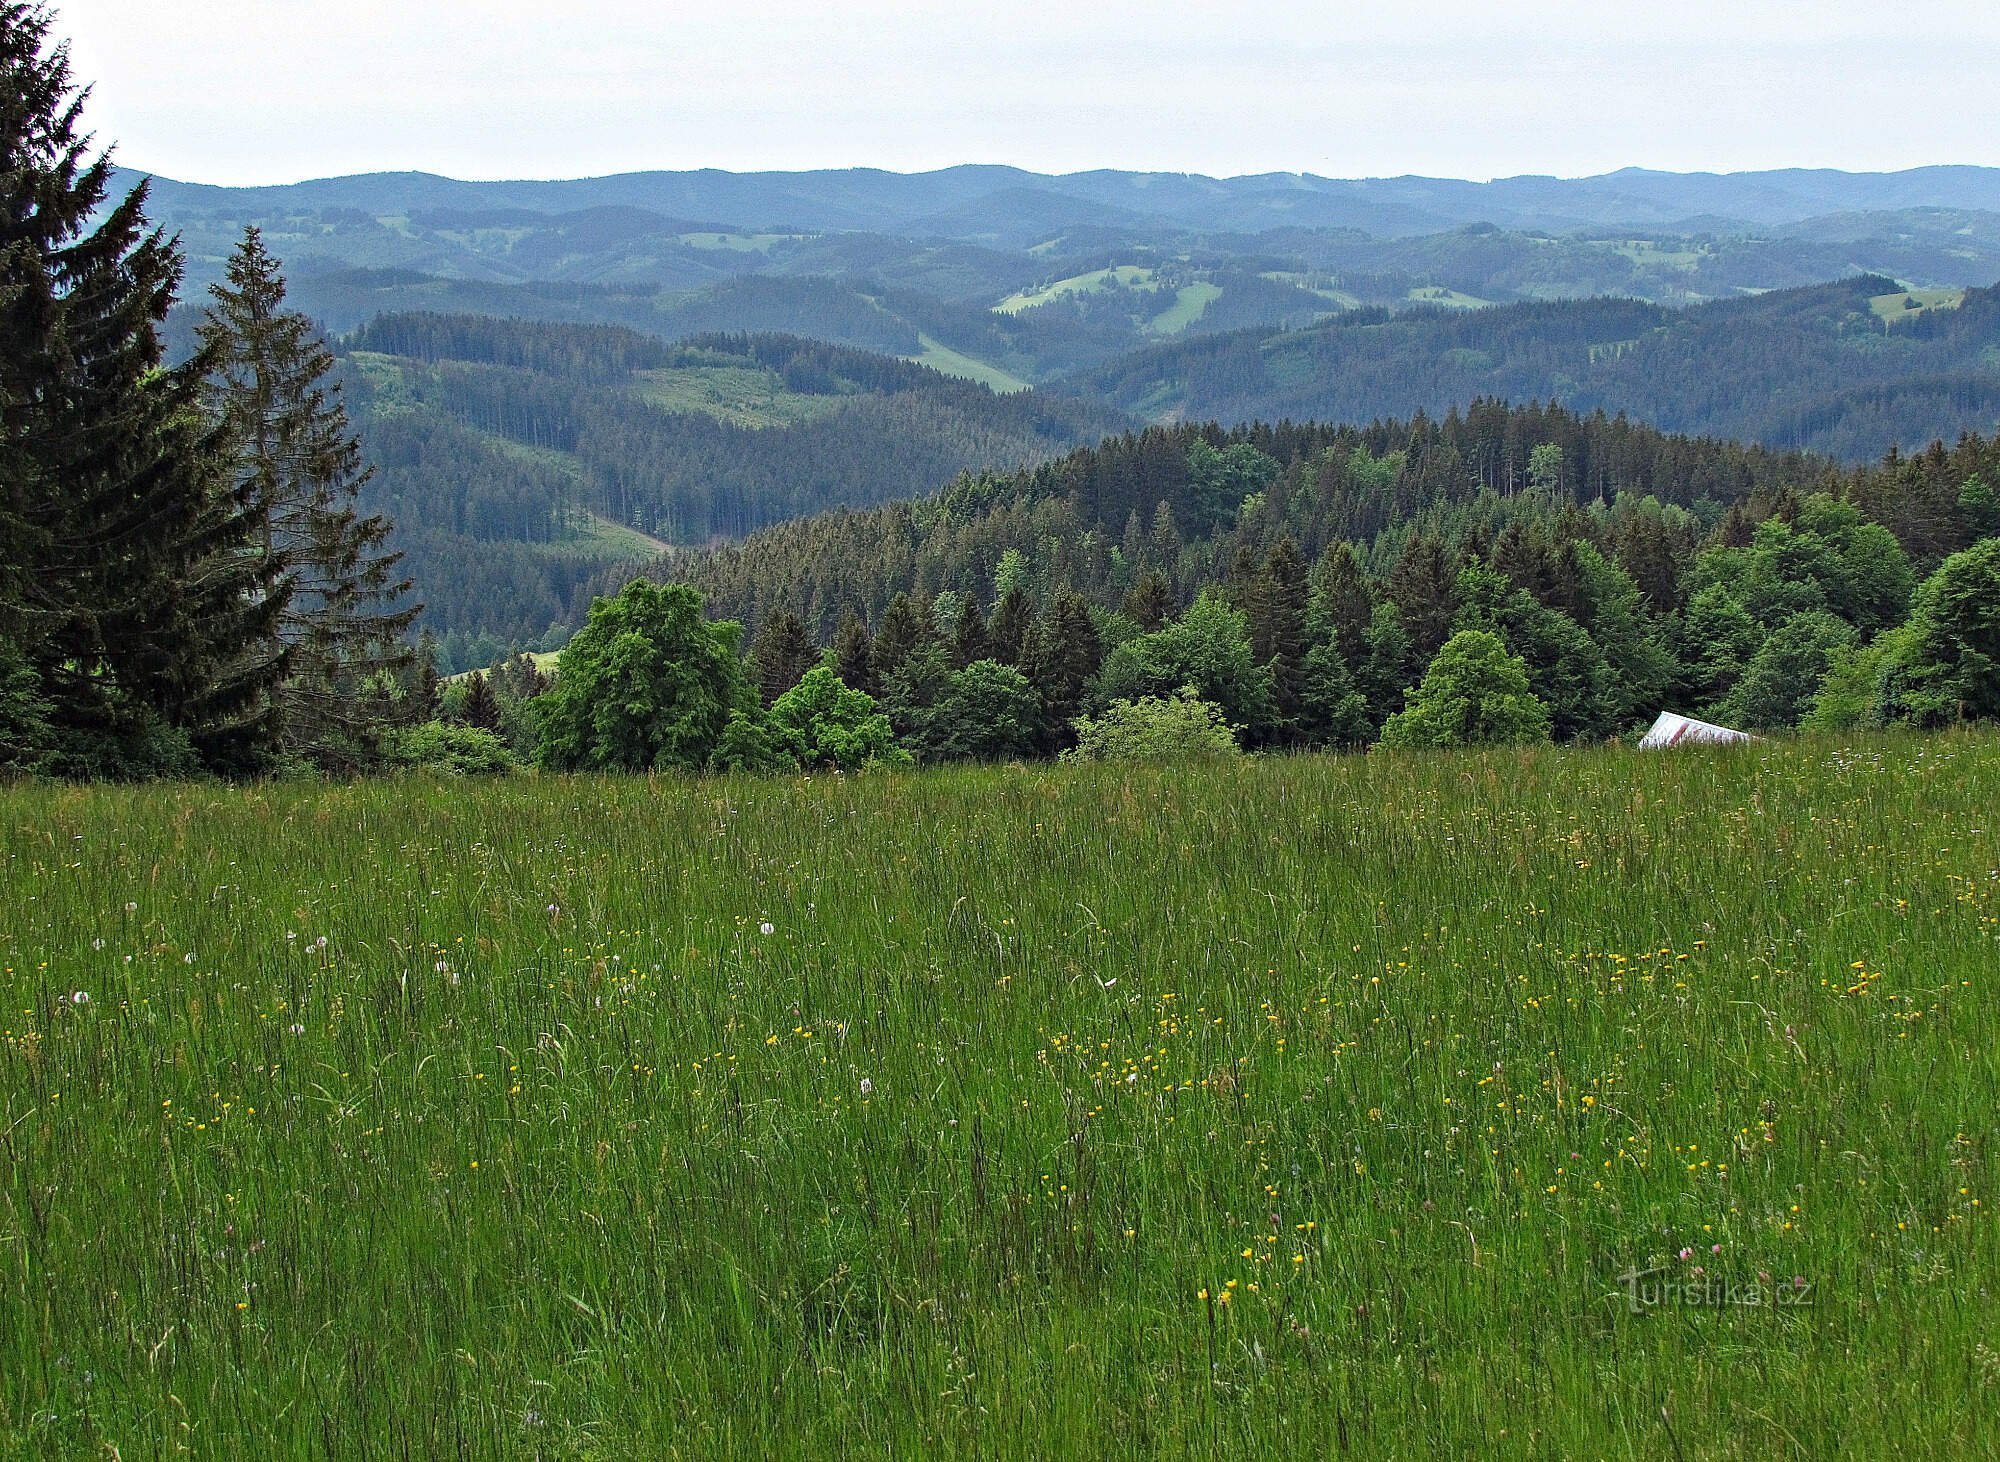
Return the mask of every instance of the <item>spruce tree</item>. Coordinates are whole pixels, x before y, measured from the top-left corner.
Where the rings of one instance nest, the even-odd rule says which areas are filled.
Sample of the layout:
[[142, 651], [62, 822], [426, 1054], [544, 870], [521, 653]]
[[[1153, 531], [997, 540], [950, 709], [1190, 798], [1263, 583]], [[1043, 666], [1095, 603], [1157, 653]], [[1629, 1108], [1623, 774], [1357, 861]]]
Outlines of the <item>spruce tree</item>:
[[1165, 574], [1157, 570], [1149, 570], [1138, 579], [1124, 597], [1120, 610], [1138, 625], [1141, 630], [1149, 632], [1159, 629], [1176, 613], [1178, 606], [1175, 601], [1171, 585]]
[[752, 675], [764, 705], [770, 705], [799, 682], [818, 660], [818, 653], [804, 622], [792, 611], [784, 610], [766, 619], [751, 648]]
[[886, 693], [890, 681], [909, 658], [921, 648], [934, 642], [935, 635], [927, 602], [900, 591], [891, 599], [876, 633], [873, 649], [874, 670]]
[[879, 693], [879, 685], [874, 669], [872, 643], [865, 623], [857, 612], [850, 609], [837, 630], [831, 649], [832, 667], [840, 680], [850, 688], [872, 696]]
[[1001, 594], [987, 628], [988, 652], [996, 661], [1019, 668], [1022, 664], [1027, 639], [1035, 618], [1033, 602], [1024, 588], [1016, 583], [1008, 586]]
[[501, 723], [501, 706], [487, 675], [483, 672], [474, 671], [467, 679], [465, 689], [459, 707], [459, 719], [469, 726], [490, 731], [498, 729]]
[[50, 46], [50, 12], [26, 0], [0, 0], [0, 524], [9, 545], [0, 579], [0, 629], [14, 641], [15, 681], [33, 680], [32, 698], [49, 730], [48, 769], [70, 776], [129, 776], [196, 770], [249, 771], [261, 765], [270, 737], [270, 689], [283, 664], [267, 643], [281, 597], [265, 591], [254, 555], [246, 552], [251, 523], [248, 506], [226, 481], [223, 432], [200, 408], [207, 357], [165, 370], [160, 332], [182, 272], [178, 248], [145, 220], [146, 184], [104, 209], [113, 168], [107, 153], [88, 158], [89, 139], [80, 129], [84, 92], [72, 82], [66, 46]]
[[200, 332], [211, 368], [211, 399], [234, 448], [238, 491], [254, 516], [262, 578], [283, 601], [276, 632], [289, 660], [280, 695], [281, 725], [287, 750], [326, 768], [352, 771], [374, 760], [385, 729], [380, 699], [364, 694], [372, 680], [401, 678], [412, 657], [404, 636], [421, 606], [400, 605], [411, 585], [395, 573], [401, 554], [386, 547], [393, 527], [385, 517], [361, 513], [357, 497], [371, 476], [333, 380], [333, 357], [309, 317], [286, 307], [283, 277], [255, 227], [248, 230], [229, 262], [226, 281], [216, 285]]
[[1053, 596], [1045, 615], [1031, 634], [1024, 669], [1042, 697], [1044, 727], [1056, 747], [1066, 746], [1074, 740], [1071, 722], [1083, 712], [1089, 689], [1102, 667], [1104, 653], [1102, 640], [1087, 600], [1077, 591], [1064, 587]]
[[977, 661], [988, 658], [991, 653], [987, 624], [975, 597], [967, 595], [962, 602], [951, 634], [951, 652], [955, 669], [961, 669]]
[[1253, 656], [1272, 670], [1274, 709], [1281, 727], [1292, 726], [1298, 719], [1307, 651], [1308, 566], [1295, 541], [1287, 536], [1274, 546], [1250, 584], [1247, 605]]

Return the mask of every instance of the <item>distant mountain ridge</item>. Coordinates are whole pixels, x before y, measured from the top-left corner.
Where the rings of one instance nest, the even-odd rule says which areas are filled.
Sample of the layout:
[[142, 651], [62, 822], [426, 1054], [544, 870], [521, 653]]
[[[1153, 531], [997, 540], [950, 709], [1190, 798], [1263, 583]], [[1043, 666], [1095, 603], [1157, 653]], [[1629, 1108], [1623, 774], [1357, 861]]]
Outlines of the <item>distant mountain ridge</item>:
[[549, 214], [622, 206], [684, 219], [816, 230], [926, 231], [939, 237], [980, 239], [994, 212], [1010, 217], [1041, 213], [1052, 223], [1089, 211], [1179, 227], [1254, 232], [1277, 227], [1355, 228], [1383, 238], [1429, 233], [1480, 222], [1511, 228], [1556, 229], [1749, 225], [1769, 229], [1829, 214], [1937, 208], [2000, 212], [2000, 168], [1942, 165], [1879, 173], [1802, 168], [1733, 173], [1677, 173], [1634, 168], [1583, 178], [1525, 175], [1482, 182], [1414, 176], [1346, 180], [1286, 172], [1216, 178], [1193, 174], [1101, 170], [1051, 175], [1002, 165], [968, 165], [905, 175], [866, 168], [793, 172], [649, 172], [570, 180], [468, 181], [415, 172], [367, 174], [256, 188], [234, 188], [155, 178], [155, 207], [162, 215], [233, 208], [510, 209]]

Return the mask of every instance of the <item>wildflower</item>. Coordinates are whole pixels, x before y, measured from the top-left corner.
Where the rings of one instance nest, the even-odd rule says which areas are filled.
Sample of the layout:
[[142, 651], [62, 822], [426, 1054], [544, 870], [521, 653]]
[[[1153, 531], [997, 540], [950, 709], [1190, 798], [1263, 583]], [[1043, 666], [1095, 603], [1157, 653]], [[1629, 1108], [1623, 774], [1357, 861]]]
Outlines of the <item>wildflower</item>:
[[89, 1003], [91, 997], [84, 990], [76, 990], [70, 997], [70, 1003], [78, 1007]]
[[1683, 1262], [1693, 1257], [1694, 1250], [1691, 1247], [1683, 1247], [1679, 1252], [1678, 1256]]
[[860, 1079], [859, 1088], [860, 1095], [864, 1097], [871, 1096], [874, 1090], [874, 1084], [870, 1078], [864, 1077]]
[[759, 931], [761, 935], [768, 937], [775, 933], [775, 925], [767, 920], [759, 924]]

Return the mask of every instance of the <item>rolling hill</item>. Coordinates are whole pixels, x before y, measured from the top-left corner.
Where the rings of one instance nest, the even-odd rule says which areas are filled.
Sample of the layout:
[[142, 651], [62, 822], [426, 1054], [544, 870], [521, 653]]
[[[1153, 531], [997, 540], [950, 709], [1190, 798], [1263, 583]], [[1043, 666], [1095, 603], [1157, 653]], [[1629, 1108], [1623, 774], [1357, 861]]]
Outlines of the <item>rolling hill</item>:
[[783, 335], [708, 335], [673, 344], [616, 326], [548, 324], [459, 315], [407, 314], [380, 317], [342, 342], [340, 360], [346, 396], [376, 472], [368, 506], [389, 513], [451, 667], [487, 661], [505, 643], [536, 643], [576, 620], [582, 588], [609, 567], [830, 508], [924, 495], [965, 469], [1003, 469], [1036, 462], [1120, 428], [1125, 418], [1088, 404], [1029, 391], [1004, 395], [917, 364]]
[[1573, 409], [1626, 413], [1661, 428], [1863, 460], [1969, 430], [1990, 431], [2000, 418], [2000, 288], [1910, 293], [1888, 278], [1862, 276], [1846, 281], [1679, 309], [1619, 298], [1399, 314], [1355, 310], [1299, 331], [1262, 329], [1158, 346], [1072, 378], [1065, 388], [1154, 421], [1282, 419], [1358, 420], [1448, 410], [1478, 397], [1557, 400]]

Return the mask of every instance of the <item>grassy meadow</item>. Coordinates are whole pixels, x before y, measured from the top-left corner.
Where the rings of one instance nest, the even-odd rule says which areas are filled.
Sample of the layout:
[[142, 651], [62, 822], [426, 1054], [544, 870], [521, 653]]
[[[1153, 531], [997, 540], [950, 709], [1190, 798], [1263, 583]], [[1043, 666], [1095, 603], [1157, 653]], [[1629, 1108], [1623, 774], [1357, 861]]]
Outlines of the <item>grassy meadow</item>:
[[2000, 1074], [2000, 741], [1959, 736], [1657, 754], [1622, 751], [1262, 759], [1210, 770], [1035, 767], [763, 781], [604, 780], [0, 790], [0, 1453], [41, 1457], [1112, 1456], [1174, 1454], [1736, 1457], [1978, 1453], [2000, 1398], [2000, 1235], [1993, 1167]]

